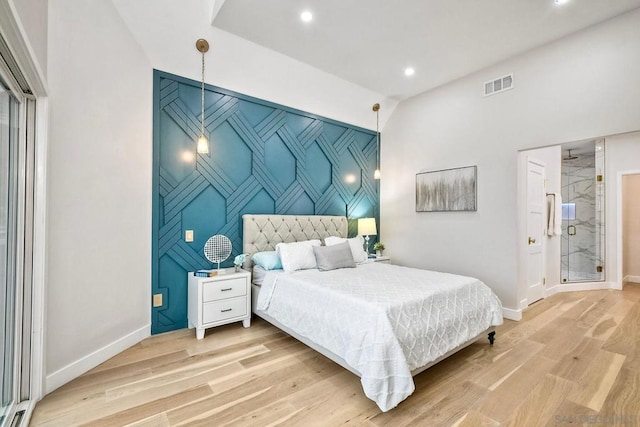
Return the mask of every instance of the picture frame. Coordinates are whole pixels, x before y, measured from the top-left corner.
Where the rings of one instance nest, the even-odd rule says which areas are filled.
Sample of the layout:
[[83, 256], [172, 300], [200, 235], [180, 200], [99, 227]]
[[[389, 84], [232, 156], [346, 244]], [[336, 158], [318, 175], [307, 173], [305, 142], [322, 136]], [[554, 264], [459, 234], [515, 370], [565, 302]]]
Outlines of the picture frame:
[[464, 167], [416, 173], [416, 212], [432, 212], [477, 211], [477, 165]]

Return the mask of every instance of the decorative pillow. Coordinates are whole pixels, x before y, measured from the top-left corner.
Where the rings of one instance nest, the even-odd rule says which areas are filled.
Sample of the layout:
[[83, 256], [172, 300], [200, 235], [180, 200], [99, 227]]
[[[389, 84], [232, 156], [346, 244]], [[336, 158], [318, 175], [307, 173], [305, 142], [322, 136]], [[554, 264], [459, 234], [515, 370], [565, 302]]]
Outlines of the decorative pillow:
[[314, 246], [320, 246], [320, 240], [309, 240], [307, 241], [289, 243], [278, 243], [276, 246], [276, 250], [280, 256], [282, 265], [285, 272], [291, 272], [299, 270], [316, 268], [316, 261], [313, 249]]
[[252, 259], [255, 264], [261, 267], [265, 270], [274, 270], [283, 269], [281, 261], [279, 254], [275, 251], [266, 251], [253, 254]]
[[324, 239], [327, 246], [331, 246], [342, 243], [348, 242], [351, 249], [354, 261], [357, 263], [365, 262], [367, 259], [367, 255], [363, 248], [364, 240], [362, 236], [359, 235], [349, 239], [333, 236], [327, 237]]
[[356, 266], [349, 243], [345, 242], [329, 246], [318, 246], [313, 248], [317, 264], [317, 268], [321, 271], [327, 271], [342, 268], [355, 268]]

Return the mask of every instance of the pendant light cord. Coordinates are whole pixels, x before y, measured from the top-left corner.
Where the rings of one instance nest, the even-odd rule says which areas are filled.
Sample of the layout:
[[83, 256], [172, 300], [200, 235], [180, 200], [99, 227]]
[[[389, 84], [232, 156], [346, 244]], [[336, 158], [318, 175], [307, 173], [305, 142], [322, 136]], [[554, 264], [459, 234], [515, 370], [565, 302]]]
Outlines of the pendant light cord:
[[202, 70], [201, 91], [201, 135], [204, 136], [204, 108], [205, 86], [205, 61], [204, 52], [202, 52]]
[[379, 126], [379, 107], [376, 111], [376, 128], [377, 148], [377, 168], [379, 171], [380, 167], [380, 147]]

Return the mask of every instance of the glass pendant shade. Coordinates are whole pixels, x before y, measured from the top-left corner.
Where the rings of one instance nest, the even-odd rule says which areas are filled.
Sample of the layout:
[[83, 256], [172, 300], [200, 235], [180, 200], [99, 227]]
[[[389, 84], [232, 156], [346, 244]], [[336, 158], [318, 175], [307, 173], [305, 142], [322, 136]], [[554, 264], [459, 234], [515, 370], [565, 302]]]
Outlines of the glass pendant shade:
[[208, 154], [209, 152], [209, 144], [207, 138], [203, 135], [202, 135], [198, 138], [197, 145], [197, 153], [202, 154]]

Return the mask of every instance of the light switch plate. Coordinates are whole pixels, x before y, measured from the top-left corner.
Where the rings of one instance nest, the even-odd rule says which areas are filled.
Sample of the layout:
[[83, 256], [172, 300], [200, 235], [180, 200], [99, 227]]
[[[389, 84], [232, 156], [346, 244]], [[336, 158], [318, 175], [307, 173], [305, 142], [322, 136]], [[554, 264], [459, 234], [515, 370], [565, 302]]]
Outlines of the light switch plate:
[[154, 294], [153, 297], [153, 307], [161, 307], [163, 303], [163, 295], [161, 294]]
[[194, 238], [194, 234], [193, 230], [185, 230], [185, 241], [188, 242], [193, 242]]

